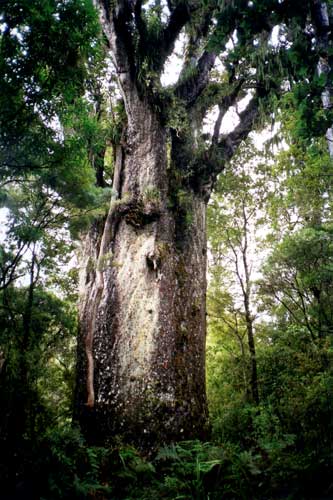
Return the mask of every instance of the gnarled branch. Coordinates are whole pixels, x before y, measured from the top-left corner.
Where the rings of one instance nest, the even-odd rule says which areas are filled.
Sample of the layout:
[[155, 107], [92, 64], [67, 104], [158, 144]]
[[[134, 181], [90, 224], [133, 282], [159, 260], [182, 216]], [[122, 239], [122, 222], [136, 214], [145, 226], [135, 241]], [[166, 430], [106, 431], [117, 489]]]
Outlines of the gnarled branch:
[[223, 156], [225, 161], [229, 161], [242, 141], [245, 140], [252, 129], [255, 121], [258, 116], [259, 110], [259, 101], [258, 96], [255, 96], [249, 103], [247, 107], [239, 114], [240, 122], [232, 132], [225, 136], [218, 142], [217, 146], [219, 149], [223, 149]]
[[133, 15], [134, 3], [124, 0], [119, 0], [115, 7], [111, 7], [109, 2], [102, 0], [93, 0], [95, 6], [99, 13], [99, 17], [102, 28], [111, 50], [111, 54], [119, 79], [123, 85], [129, 85], [135, 74], [135, 61], [134, 54], [135, 54], [133, 37], [130, 27], [133, 21], [132, 17]]
[[[223, 97], [221, 102], [218, 105], [219, 109], [219, 113], [216, 121], [214, 126], [214, 130], [212, 138], [212, 144], [218, 144], [218, 143], [222, 121], [225, 115], [230, 108], [235, 104], [238, 97], [242, 89], [243, 85], [245, 81], [245, 78], [239, 78], [234, 87], [231, 93]], [[232, 84], [232, 81], [229, 82]]]
[[177, 96], [181, 98], [188, 106], [193, 105], [202, 92], [207, 86], [209, 82], [209, 74], [214, 65], [216, 57], [216, 54], [213, 52], [204, 51], [198, 62], [193, 75], [189, 78], [184, 80], [178, 84], [176, 88], [176, 92]]
[[[225, 168], [225, 164], [231, 159], [240, 144], [248, 135], [251, 131], [254, 123], [258, 115], [259, 109], [259, 99], [257, 94], [250, 102], [244, 111], [239, 114], [240, 122], [232, 132], [218, 140], [213, 141], [210, 147], [203, 153], [202, 157], [198, 160], [194, 166], [193, 179], [197, 179], [196, 184], [204, 199], [208, 201], [218, 175]], [[200, 181], [198, 184], [198, 177]]]

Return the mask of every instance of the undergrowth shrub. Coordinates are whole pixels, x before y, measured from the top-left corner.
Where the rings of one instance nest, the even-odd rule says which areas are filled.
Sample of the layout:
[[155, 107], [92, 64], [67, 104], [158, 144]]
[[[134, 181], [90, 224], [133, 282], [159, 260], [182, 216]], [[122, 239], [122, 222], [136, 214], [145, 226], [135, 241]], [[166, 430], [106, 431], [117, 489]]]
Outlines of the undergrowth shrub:
[[112, 488], [103, 477], [104, 471], [108, 457], [108, 449], [100, 447], [91, 447], [87, 446], [78, 429], [72, 428], [59, 430], [52, 430], [47, 433], [41, 442], [38, 451], [38, 465], [37, 469], [42, 478], [41, 489], [41, 498], [53, 500], [67, 498], [71, 499], [80, 498], [97, 498], [98, 494], [109, 495], [112, 493]]

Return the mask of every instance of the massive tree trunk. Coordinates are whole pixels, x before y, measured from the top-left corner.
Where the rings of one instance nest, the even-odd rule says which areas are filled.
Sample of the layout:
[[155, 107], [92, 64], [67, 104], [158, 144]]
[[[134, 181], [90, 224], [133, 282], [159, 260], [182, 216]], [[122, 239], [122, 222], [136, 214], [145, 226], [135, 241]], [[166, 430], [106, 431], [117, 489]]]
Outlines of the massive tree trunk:
[[[241, 94], [243, 79], [237, 79], [234, 69], [230, 77], [230, 95], [215, 93], [197, 106], [197, 101], [209, 83], [209, 73], [214, 64], [216, 54], [198, 48], [212, 21], [211, 9], [202, 7], [206, 14], [197, 20], [200, 27], [190, 62], [191, 71], [183, 73], [172, 89], [172, 99], [161, 90], [159, 80], [164, 63], [173, 50], [175, 40], [198, 6], [195, 2], [168, 2], [169, 20], [152, 36], [140, 0], [119, 0], [113, 4], [96, 0], [102, 27], [110, 49], [126, 111], [127, 123], [121, 141], [115, 148], [116, 155], [113, 188], [116, 193], [106, 219], [94, 222], [83, 243], [80, 304], [80, 327], [76, 400], [76, 417], [90, 442], [103, 442], [116, 434], [145, 448], [166, 441], [204, 436], [207, 428], [207, 410], [205, 390], [206, 272], [206, 205], [216, 176], [251, 129], [258, 110], [258, 90], [247, 109], [239, 114], [240, 123], [227, 137], [219, 136], [222, 117]], [[211, 143], [200, 142], [200, 130], [203, 116], [216, 99], [219, 104], [220, 112]], [[166, 117], [176, 102], [180, 107], [180, 115], [176, 109], [176, 125], [168, 124]], [[230, 23], [230, 34], [234, 28]]]
[[186, 193], [186, 208], [173, 203], [166, 149], [166, 133], [147, 102], [132, 94], [131, 98], [126, 147], [118, 147], [115, 176], [118, 199], [112, 202], [107, 219], [94, 224], [84, 242], [84, 274], [81, 278], [81, 300], [80, 315], [81, 335], [79, 359], [80, 365], [78, 402], [81, 422], [88, 435], [101, 438], [120, 433], [140, 444], [183, 437], [187, 438], [204, 434], [207, 416], [205, 392], [206, 256], [205, 201], [191, 190]]

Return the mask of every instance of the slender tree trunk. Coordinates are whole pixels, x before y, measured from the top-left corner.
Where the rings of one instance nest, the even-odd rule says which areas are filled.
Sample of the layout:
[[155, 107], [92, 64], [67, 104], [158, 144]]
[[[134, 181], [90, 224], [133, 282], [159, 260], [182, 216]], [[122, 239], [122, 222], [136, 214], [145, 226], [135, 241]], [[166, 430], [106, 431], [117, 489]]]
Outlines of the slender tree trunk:
[[253, 325], [252, 317], [248, 308], [246, 308], [245, 316], [246, 320], [247, 336], [248, 340], [248, 344], [250, 356], [251, 370], [251, 383], [250, 381], [251, 389], [251, 393], [253, 401], [257, 404], [259, 404], [258, 378], [257, 373], [257, 364], [255, 344], [254, 338]]
[[244, 271], [244, 281], [240, 274], [237, 263], [237, 274], [242, 288], [245, 316], [248, 344], [250, 356], [251, 375], [250, 382], [252, 399], [258, 406], [259, 402], [258, 377], [257, 372], [257, 363], [253, 324], [254, 322], [251, 310], [251, 296], [252, 292], [251, 275], [251, 271], [248, 260], [248, 248], [249, 226], [249, 219], [244, 200], [243, 201], [242, 211], [243, 223], [243, 244], [241, 248], [242, 259]]
[[16, 433], [19, 440], [21, 440], [23, 435], [26, 433], [31, 437], [33, 432], [31, 390], [31, 377], [30, 373], [31, 369], [31, 361], [29, 364], [29, 356], [31, 352], [31, 327], [36, 280], [36, 258], [35, 247], [34, 245], [32, 252], [29, 276], [29, 284], [27, 297], [25, 306], [25, 310], [22, 317], [23, 334], [21, 348], [21, 363], [19, 368], [21, 389], [18, 399], [16, 411], [17, 417], [17, 426]]
[[118, 147], [114, 182], [119, 199], [112, 201], [106, 222], [96, 222], [85, 239], [83, 253], [84, 267], [81, 278], [80, 331], [78, 363], [77, 416], [85, 433], [97, 442], [118, 433], [142, 446], [174, 439], [204, 435], [207, 415], [205, 390], [206, 268], [206, 253], [205, 202], [191, 191], [186, 194], [186, 210], [174, 205], [171, 200], [166, 149], [166, 134], [157, 117], [150, 109], [149, 104], [131, 94], [126, 105], [130, 108], [126, 147]]

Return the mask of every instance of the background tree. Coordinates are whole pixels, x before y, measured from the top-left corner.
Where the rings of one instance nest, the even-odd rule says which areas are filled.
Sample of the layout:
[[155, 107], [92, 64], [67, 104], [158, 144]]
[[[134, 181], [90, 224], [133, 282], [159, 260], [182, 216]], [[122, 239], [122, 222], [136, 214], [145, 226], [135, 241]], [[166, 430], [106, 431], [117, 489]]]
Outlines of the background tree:
[[[72, 255], [73, 247], [63, 228], [63, 215], [61, 211], [54, 212], [56, 197], [52, 193], [31, 188], [33, 183], [29, 183], [29, 188], [24, 184], [22, 188], [17, 187], [7, 194], [7, 206], [11, 206], [6, 225], [7, 232], [5, 241], [1, 244], [0, 339], [1, 360], [0, 381], [0, 392], [3, 410], [0, 422], [0, 437], [3, 448], [9, 450], [5, 461], [1, 461], [2, 474], [5, 479], [8, 474], [16, 474], [19, 478], [23, 472], [24, 463], [32, 443], [43, 433], [48, 419], [69, 418], [72, 410], [73, 362], [69, 361], [73, 356], [74, 336], [76, 332], [76, 322], [75, 305], [71, 299], [71, 290], [73, 286], [70, 276], [61, 282], [54, 278]], [[57, 280], [62, 290], [69, 294], [66, 300], [56, 295], [55, 284]], [[55, 384], [53, 373], [58, 379], [59, 386], [51, 393], [48, 384]], [[60, 368], [56, 369], [60, 362]]]
[[[265, 231], [263, 217], [268, 189], [265, 171], [260, 163], [261, 158], [253, 143], [249, 142], [242, 147], [229, 166], [230, 170], [221, 175], [212, 202], [209, 206], [208, 217], [211, 249], [213, 253], [213, 260], [212, 271], [213, 278], [209, 304], [209, 308], [213, 317], [218, 313], [221, 320], [226, 323], [222, 331], [230, 329], [230, 335], [237, 335], [245, 369], [249, 373], [243, 377], [248, 381], [245, 387], [248, 395], [255, 403], [259, 405], [259, 397], [256, 352], [255, 345], [255, 322], [257, 314], [255, 307], [255, 286], [253, 274], [258, 275], [260, 267], [260, 233], [262, 238]], [[222, 290], [222, 294], [228, 290], [228, 295], [232, 297], [230, 301], [220, 301], [218, 290]], [[244, 333], [246, 337], [247, 347], [244, 346]]]

